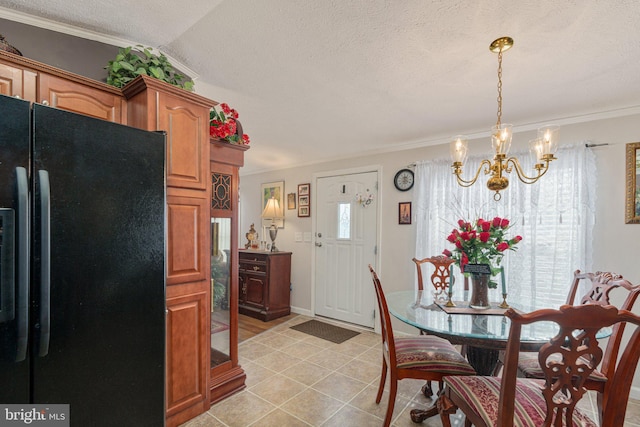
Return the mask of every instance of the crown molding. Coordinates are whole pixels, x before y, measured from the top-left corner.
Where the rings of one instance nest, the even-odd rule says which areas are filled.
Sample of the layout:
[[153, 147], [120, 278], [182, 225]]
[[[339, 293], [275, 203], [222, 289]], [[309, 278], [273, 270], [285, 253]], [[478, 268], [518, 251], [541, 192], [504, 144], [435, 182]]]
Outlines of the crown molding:
[[[0, 17], [12, 21], [17, 22], [77, 37], [112, 45], [118, 47], [135, 46], [143, 43], [141, 43], [84, 29], [74, 26], [35, 16], [0, 7]], [[163, 52], [174, 67], [184, 74], [188, 75], [194, 82], [199, 78], [199, 74], [179, 61]], [[159, 48], [151, 47], [152, 51], [156, 53], [160, 52]]]

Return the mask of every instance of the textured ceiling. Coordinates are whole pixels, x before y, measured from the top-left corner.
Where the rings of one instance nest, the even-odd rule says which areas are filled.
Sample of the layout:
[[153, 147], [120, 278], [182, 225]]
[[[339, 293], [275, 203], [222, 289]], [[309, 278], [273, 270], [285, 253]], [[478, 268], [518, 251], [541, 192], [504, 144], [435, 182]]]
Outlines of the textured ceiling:
[[179, 2], [164, 0], [0, 0], [2, 7], [98, 33], [156, 47], [198, 73], [196, 91], [238, 109], [244, 129], [252, 139], [243, 174], [374, 152], [381, 152], [445, 142], [452, 134], [484, 134], [495, 121], [497, 56], [487, 49], [491, 41], [506, 34], [514, 38], [515, 46], [503, 56], [503, 121], [522, 128], [549, 121], [570, 122], [592, 114], [618, 115], [640, 107], [640, 2], [636, 0], [560, 0], [512, 1], [450, 0], [443, 1], [399, 0], [190, 0]]

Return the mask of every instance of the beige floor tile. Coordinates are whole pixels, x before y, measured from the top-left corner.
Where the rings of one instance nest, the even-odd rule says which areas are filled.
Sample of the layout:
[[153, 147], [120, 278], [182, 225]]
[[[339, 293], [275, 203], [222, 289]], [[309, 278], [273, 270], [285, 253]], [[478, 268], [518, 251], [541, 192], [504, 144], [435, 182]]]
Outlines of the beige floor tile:
[[276, 375], [261, 382], [257, 385], [251, 388], [251, 392], [277, 406], [278, 406], [305, 390], [308, 386], [282, 375]]
[[627, 409], [625, 419], [625, 426], [640, 426], [640, 401], [636, 400], [631, 400], [628, 402]]
[[328, 369], [335, 370], [340, 368], [353, 359], [353, 357], [326, 349], [307, 358], [306, 360], [321, 366]]
[[366, 383], [369, 383], [379, 377], [381, 370], [381, 365], [354, 359], [337, 370], [341, 373]]
[[303, 339], [303, 341], [310, 343], [323, 348], [326, 349], [334, 345], [336, 345], [330, 341], [321, 338], [306, 334], [304, 334], [305, 336]]
[[312, 388], [335, 398], [343, 402], [348, 402], [365, 388], [368, 384], [347, 376], [334, 372], [328, 376], [313, 385]]
[[300, 362], [301, 359], [292, 356], [283, 352], [279, 351], [275, 351], [255, 360], [255, 363], [277, 372], [280, 372], [295, 364]]
[[373, 415], [351, 406], [346, 405], [324, 423], [323, 422], [322, 427], [343, 427], [347, 426], [370, 427], [378, 427], [381, 425], [383, 420]]
[[245, 427], [262, 417], [277, 407], [254, 394], [248, 391], [245, 391], [232, 396], [214, 405], [208, 412], [230, 427]]
[[336, 413], [345, 404], [338, 400], [312, 389], [307, 390], [291, 399], [281, 406], [280, 408], [314, 426], [319, 426], [325, 421]]
[[381, 344], [381, 336], [370, 332], [361, 332], [360, 334], [348, 340], [349, 341], [357, 343], [365, 346], [370, 347]]
[[282, 348], [281, 351], [285, 352], [290, 355], [304, 360], [311, 356], [323, 351], [323, 348], [314, 344], [304, 341], [297, 341], [287, 346]]
[[251, 388], [262, 381], [275, 375], [275, 372], [260, 365], [249, 361], [241, 365], [245, 372], [246, 376], [245, 384], [247, 388]]
[[206, 412], [182, 425], [182, 427], [226, 427], [223, 423], [216, 419], [210, 414], [207, 412]]
[[276, 409], [268, 414], [262, 418], [251, 424], [251, 427], [307, 427], [311, 426], [311, 425], [279, 409]]
[[296, 339], [282, 334], [274, 334], [269, 337], [260, 341], [260, 343], [276, 349], [280, 350], [291, 345], [300, 342]]
[[308, 386], [312, 385], [330, 374], [333, 371], [306, 361], [302, 361], [295, 365], [294, 365], [282, 372], [282, 374]]
[[333, 344], [328, 348], [333, 351], [336, 352], [348, 355], [354, 358], [364, 353], [370, 349], [370, 347], [348, 340], [340, 344]]
[[377, 364], [381, 367], [383, 354], [379, 344], [371, 348], [365, 352], [356, 357], [358, 358], [356, 359], [368, 362]]
[[275, 349], [260, 343], [256, 342], [248, 342], [248, 343], [240, 345], [238, 350], [240, 356], [244, 358], [252, 361], [265, 356], [275, 351]]
[[282, 335], [285, 336], [301, 341], [306, 340], [309, 336], [308, 334], [289, 328], [293, 325], [288, 325], [287, 328], [280, 331], [278, 332]]
[[[348, 404], [382, 419], [385, 419], [388, 403], [388, 391], [385, 391], [382, 396], [379, 404], [375, 403], [378, 388], [377, 386], [369, 385], [360, 393], [353, 398]], [[411, 400], [402, 396], [396, 396], [392, 420], [396, 418], [403, 410], [408, 405]]]

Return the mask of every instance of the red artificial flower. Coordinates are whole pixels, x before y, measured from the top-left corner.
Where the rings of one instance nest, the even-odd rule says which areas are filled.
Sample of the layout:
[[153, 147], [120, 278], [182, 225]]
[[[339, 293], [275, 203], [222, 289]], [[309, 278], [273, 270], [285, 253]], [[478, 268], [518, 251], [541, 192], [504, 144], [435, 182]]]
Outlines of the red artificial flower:
[[509, 249], [509, 243], [507, 242], [501, 242], [497, 244], [496, 248], [499, 252], [503, 252], [508, 249]]
[[231, 113], [231, 109], [228, 104], [224, 103], [223, 102], [220, 106], [223, 112], [228, 115], [229, 114]]
[[455, 242], [455, 246], [459, 249], [462, 249], [463, 246], [461, 241], [460, 240], [456, 240]]
[[490, 236], [490, 233], [485, 231], [484, 231], [480, 233], [479, 237], [481, 242], [485, 243], [489, 240]]
[[248, 135], [247, 134], [243, 134], [242, 137], [243, 142], [246, 146], [247, 145], [250, 143], [250, 139]]
[[446, 249], [444, 250], [443, 250], [442, 254], [446, 256], [447, 257], [451, 257], [452, 253], [452, 252], [447, 249]]
[[484, 221], [480, 224], [483, 232], [489, 232], [491, 228], [491, 222], [485, 221]]
[[501, 218], [497, 217], [495, 217], [492, 222], [492, 225], [497, 228], [498, 227], [500, 227], [501, 222]]
[[464, 241], [466, 241], [470, 240], [470, 237], [469, 232], [465, 231], [461, 233], [460, 236]]
[[466, 223], [463, 219], [459, 219], [461, 220], [458, 220], [458, 224], [461, 229], [465, 229]]
[[447, 240], [452, 243], [454, 243], [455, 242], [457, 238], [455, 234], [453, 233], [451, 234], [447, 237]]
[[469, 263], [469, 260], [467, 254], [463, 252], [461, 256], [460, 265], [461, 270], [464, 271], [464, 266]]
[[509, 220], [505, 218], [506, 219], [502, 219], [500, 224], [501, 228], [507, 228], [509, 225]]

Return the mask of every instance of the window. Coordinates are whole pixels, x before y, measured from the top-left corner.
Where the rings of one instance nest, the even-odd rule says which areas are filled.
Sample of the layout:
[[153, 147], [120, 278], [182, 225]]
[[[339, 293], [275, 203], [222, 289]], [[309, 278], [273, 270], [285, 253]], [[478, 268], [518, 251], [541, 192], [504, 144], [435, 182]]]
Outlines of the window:
[[[482, 172], [478, 182], [468, 188], [459, 187], [452, 174], [449, 160], [438, 160], [418, 163], [416, 170], [416, 194], [415, 211], [417, 228], [416, 257], [421, 258], [441, 254], [443, 250], [452, 248], [446, 238], [460, 218], [468, 219], [504, 217], [511, 221], [512, 228], [509, 236], [521, 235], [523, 239], [518, 245], [516, 251], [509, 251], [504, 257], [501, 265], [505, 266], [508, 300], [513, 303], [534, 301], [539, 305], [558, 306], [564, 303], [575, 270], [591, 271], [591, 238], [594, 221], [595, 203], [595, 160], [592, 152], [583, 145], [561, 147], [556, 155], [558, 159], [551, 163], [550, 171], [535, 184], [527, 185], [519, 181], [514, 172], [507, 174], [511, 184], [502, 193], [502, 201], [493, 201], [493, 193], [485, 187], [486, 179]], [[463, 176], [468, 178], [477, 170], [481, 157], [470, 158], [464, 169]], [[526, 171], [533, 171], [527, 153], [516, 153]], [[490, 291], [490, 300], [498, 301], [498, 292]], [[456, 283], [463, 283], [459, 276]], [[454, 287], [454, 292], [462, 289]]]
[[350, 202], [346, 203], [338, 203], [338, 239], [349, 239], [351, 236], [351, 214], [350, 210], [351, 204]]

